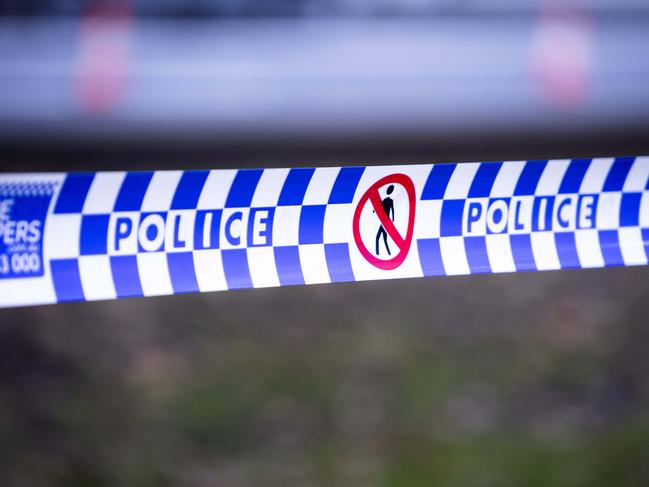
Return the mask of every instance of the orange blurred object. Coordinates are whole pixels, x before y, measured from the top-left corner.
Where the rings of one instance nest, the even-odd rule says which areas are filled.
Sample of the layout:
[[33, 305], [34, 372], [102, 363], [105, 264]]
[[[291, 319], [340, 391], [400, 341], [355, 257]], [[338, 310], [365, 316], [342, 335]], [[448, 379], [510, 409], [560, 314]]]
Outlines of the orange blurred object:
[[121, 100], [125, 91], [129, 60], [129, 39], [132, 16], [132, 9], [129, 2], [111, 2], [107, 1], [93, 4], [81, 18], [76, 77], [76, 95], [83, 112], [93, 114], [104, 114], [110, 112]]
[[539, 22], [532, 44], [532, 67], [534, 79], [544, 100], [559, 108], [571, 108], [585, 103], [590, 89], [593, 60], [592, 47], [592, 29], [590, 17], [585, 10], [576, 8], [574, 4], [559, 4], [550, 1], [541, 11]]

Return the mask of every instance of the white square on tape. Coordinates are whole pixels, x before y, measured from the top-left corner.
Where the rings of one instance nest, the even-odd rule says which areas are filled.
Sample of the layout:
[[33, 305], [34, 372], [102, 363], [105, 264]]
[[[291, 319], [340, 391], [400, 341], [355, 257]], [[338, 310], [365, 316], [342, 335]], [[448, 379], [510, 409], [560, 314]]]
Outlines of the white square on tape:
[[479, 163], [462, 163], [457, 165], [449, 181], [444, 195], [444, 199], [463, 199], [468, 197], [468, 194], [476, 173], [480, 165]]
[[609, 193], [601, 193], [599, 196], [597, 205], [596, 228], [601, 229], [613, 229], [619, 227], [619, 222], [621, 199], [621, 193], [617, 192], [613, 192]]
[[299, 245], [299, 256], [305, 284], [326, 283], [330, 282], [330, 278], [323, 244], [312, 244], [308, 245]]
[[575, 243], [581, 267], [587, 268], [600, 267], [604, 267], [604, 262], [599, 239], [599, 234], [597, 230], [577, 230], [575, 233]]
[[505, 163], [502, 165], [494, 181], [490, 195], [492, 197], [509, 197], [513, 195], [521, 173], [526, 163], [525, 161], [514, 161]]
[[95, 175], [85, 200], [82, 213], [87, 214], [104, 214], [112, 212], [115, 204], [116, 199], [125, 177], [125, 172], [100, 172]]
[[316, 168], [305, 193], [303, 204], [306, 205], [318, 205], [327, 204], [334, 184], [340, 170], [340, 168], [337, 168]]
[[280, 286], [275, 260], [273, 247], [256, 247], [247, 249], [247, 256], [251, 279], [255, 288], [272, 287]]
[[349, 204], [333, 204], [327, 206], [325, 213], [323, 235], [324, 243], [353, 243], [353, 227], [352, 223], [354, 211], [353, 205]]
[[199, 289], [202, 292], [222, 290], [226, 290], [227, 286], [221, 258], [221, 251], [217, 249], [209, 249], [207, 250], [198, 250], [193, 252], [193, 257], [196, 276]]
[[272, 242], [274, 246], [298, 245], [299, 239], [299, 229], [301, 206], [280, 206], [275, 209], [275, 213], [273, 221], [273, 235]]
[[153, 252], [149, 253], [141, 253], [137, 255], [137, 264], [143, 293], [145, 296], [164, 295], [173, 294], [173, 289], [168, 269], [167, 254], [163, 252]]
[[44, 241], [43, 245], [44, 253], [45, 259], [78, 257], [80, 253], [79, 248], [81, 220], [81, 214], [49, 214], [45, 224]]
[[486, 247], [492, 272], [496, 273], [507, 272], [516, 272], [516, 267], [513, 258], [511, 247], [510, 235], [506, 234], [493, 234], [485, 236]]
[[538, 270], [551, 270], [560, 269], [561, 266], [556, 246], [556, 243], [553, 232], [533, 232], [530, 236], [533, 255], [536, 266]]
[[277, 206], [280, 194], [289, 171], [289, 169], [265, 169], [261, 176], [251, 202], [251, 207], [272, 207]]
[[628, 174], [623, 187], [623, 192], [638, 192], [646, 189], [647, 182], [649, 179], [649, 157], [636, 157], [636, 158]]
[[584, 176], [579, 192], [582, 193], [597, 193], [601, 192], [614, 160], [613, 158], [599, 158], [593, 160], [589, 166]]
[[442, 237], [440, 240], [440, 248], [442, 260], [446, 274], [449, 275], [461, 275], [470, 274], [470, 270], [468, 264], [464, 242], [464, 237]]
[[645, 191], [641, 194], [641, 199], [639, 211], [639, 225], [644, 228], [649, 228], [649, 192]]
[[144, 197], [141, 208], [142, 212], [159, 211], [164, 211], [169, 210], [179, 181], [182, 174], [182, 171], [156, 171], [153, 176]]
[[236, 170], [211, 170], [204, 184], [197, 206], [198, 209], [217, 209], [224, 208], [227, 197], [231, 186], [237, 172]]
[[536, 195], [556, 195], [559, 191], [560, 186], [566, 171], [571, 161], [568, 159], [564, 159], [560, 160], [549, 160], [538, 182], [536, 190]]
[[647, 264], [647, 257], [642, 236], [642, 230], [637, 227], [624, 227], [619, 229], [618, 233], [620, 248], [625, 265], [643, 265]]
[[84, 294], [86, 300], [114, 299], [116, 296], [116, 291], [114, 286], [110, 264], [110, 257], [106, 255], [95, 255], [91, 256], [81, 256], [79, 259], [79, 269], [81, 282]]
[[421, 200], [416, 202], [417, 208], [415, 217], [414, 236], [413, 240], [424, 238], [437, 238], [440, 234], [440, 229], [442, 200]]

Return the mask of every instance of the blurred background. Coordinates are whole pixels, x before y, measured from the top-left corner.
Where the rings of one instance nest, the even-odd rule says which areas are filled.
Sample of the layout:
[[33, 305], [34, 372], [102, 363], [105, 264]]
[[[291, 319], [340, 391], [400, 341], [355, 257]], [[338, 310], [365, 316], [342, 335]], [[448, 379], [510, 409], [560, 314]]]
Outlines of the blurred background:
[[[324, 285], [0, 310], [0, 486], [177, 486], [327, 485], [571, 486], [649, 486], [649, 328], [646, 321], [649, 270], [643, 268], [589, 270]], [[247, 0], [0, 0], [0, 170], [5, 171], [220, 168], [437, 162], [649, 154], [649, 3], [643, 0], [267, 0], [259, 3]]]

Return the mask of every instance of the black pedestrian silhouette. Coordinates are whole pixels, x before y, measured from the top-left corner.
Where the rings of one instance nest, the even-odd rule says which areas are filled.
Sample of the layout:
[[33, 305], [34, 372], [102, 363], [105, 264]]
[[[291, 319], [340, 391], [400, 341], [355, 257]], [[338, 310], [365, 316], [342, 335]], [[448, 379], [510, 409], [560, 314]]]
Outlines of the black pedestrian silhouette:
[[[380, 255], [379, 250], [379, 241], [382, 234], [385, 247], [387, 251], [388, 255], [391, 255], [390, 249], [388, 245], [387, 236], [388, 236], [387, 232], [381, 223], [376, 236], [376, 252], [377, 256]], [[393, 200], [389, 196], [386, 196], [382, 201], [383, 210], [388, 217], [393, 221], [395, 217]], [[393, 184], [387, 187], [387, 195], [392, 194], [394, 188]]]

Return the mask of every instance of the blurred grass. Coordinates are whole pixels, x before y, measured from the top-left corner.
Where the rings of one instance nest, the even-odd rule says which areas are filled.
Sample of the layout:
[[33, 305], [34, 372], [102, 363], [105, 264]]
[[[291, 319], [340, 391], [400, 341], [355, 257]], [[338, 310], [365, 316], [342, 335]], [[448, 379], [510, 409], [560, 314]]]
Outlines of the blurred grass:
[[647, 268], [381, 282], [289, 288], [8, 310], [0, 313], [0, 485], [141, 486], [355, 485], [410, 486], [649, 486], [649, 360], [649, 329], [646, 325]]

